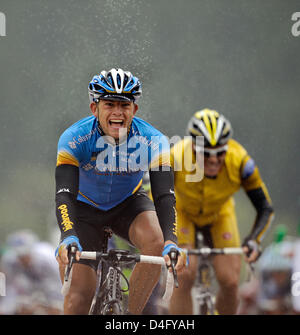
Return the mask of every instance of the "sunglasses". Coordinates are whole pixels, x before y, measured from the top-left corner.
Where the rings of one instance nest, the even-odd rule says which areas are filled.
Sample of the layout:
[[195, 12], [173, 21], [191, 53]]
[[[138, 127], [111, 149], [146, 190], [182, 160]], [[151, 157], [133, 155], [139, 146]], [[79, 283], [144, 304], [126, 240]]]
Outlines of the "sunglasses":
[[209, 158], [207, 157], [215, 156], [219, 157], [226, 153], [228, 149], [228, 145], [226, 145], [216, 149], [210, 149], [197, 146], [195, 148], [196, 152], [205, 155], [203, 156]]

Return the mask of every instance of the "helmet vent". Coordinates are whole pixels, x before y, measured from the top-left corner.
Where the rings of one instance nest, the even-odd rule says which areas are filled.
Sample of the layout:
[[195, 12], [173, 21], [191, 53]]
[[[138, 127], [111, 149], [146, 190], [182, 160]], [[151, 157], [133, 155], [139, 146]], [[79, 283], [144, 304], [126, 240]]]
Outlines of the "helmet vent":
[[117, 82], [118, 88], [121, 88], [121, 79], [119, 74], [117, 74]]

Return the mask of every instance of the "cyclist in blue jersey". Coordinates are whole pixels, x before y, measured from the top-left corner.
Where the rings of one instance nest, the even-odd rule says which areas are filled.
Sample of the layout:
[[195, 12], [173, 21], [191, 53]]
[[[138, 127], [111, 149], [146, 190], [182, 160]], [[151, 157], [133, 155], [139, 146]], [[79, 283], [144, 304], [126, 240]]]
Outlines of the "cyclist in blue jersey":
[[[172, 246], [177, 250], [178, 258], [176, 268], [179, 272], [185, 264], [185, 258], [177, 244], [176, 220], [173, 172], [169, 164], [169, 142], [164, 135], [148, 123], [135, 116], [138, 109], [137, 102], [142, 93], [140, 80], [127, 71], [120, 69], [111, 69], [94, 76], [89, 84], [90, 108], [92, 115], [77, 122], [63, 132], [59, 140], [56, 173], [56, 211], [58, 224], [62, 234], [57, 253], [62, 279], [68, 259], [68, 247], [74, 242], [78, 248], [76, 256], [78, 261], [73, 268], [72, 284], [64, 302], [64, 314], [87, 314], [89, 309], [96, 285], [96, 275], [94, 265], [88, 261], [80, 259], [80, 250], [101, 250], [102, 226], [110, 226], [115, 233], [139, 249], [142, 254], [159, 256], [163, 254], [168, 264], [169, 260], [168, 253]], [[137, 264], [130, 278], [129, 313], [140, 315], [160, 276], [160, 266], [147, 264]], [[154, 203], [149, 199], [141, 187], [143, 175], [150, 168], [151, 187]]]

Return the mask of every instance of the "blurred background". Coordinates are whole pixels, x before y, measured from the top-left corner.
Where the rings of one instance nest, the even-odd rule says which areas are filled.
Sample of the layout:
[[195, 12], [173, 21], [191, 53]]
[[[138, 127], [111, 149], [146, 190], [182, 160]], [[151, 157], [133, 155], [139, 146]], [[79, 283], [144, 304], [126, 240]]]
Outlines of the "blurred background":
[[[54, 175], [58, 137], [67, 127], [90, 113], [87, 89], [88, 83], [95, 73], [115, 67], [127, 69], [139, 77], [143, 85], [143, 96], [140, 102], [139, 116], [150, 122], [170, 137], [175, 135], [184, 136], [187, 122], [194, 112], [206, 107], [218, 110], [230, 120], [234, 129], [234, 138], [244, 145], [257, 164], [271, 196], [276, 214], [274, 224], [285, 224], [289, 235], [296, 236], [300, 209], [299, 173], [300, 167], [299, 140], [300, 101], [299, 97], [300, 75], [300, 37], [293, 36], [291, 29], [294, 23], [291, 19], [293, 13], [300, 10], [299, 1], [265, 0], [186, 0], [86, 0], [51, 1], [43, 0], [0, 0], [0, 11], [6, 15], [6, 37], [0, 37], [0, 85], [1, 131], [0, 150], [1, 164], [0, 183], [1, 187], [0, 208], [0, 244], [4, 242], [8, 234], [20, 228], [31, 228], [40, 238], [56, 244], [58, 238], [54, 206]], [[244, 193], [240, 191], [236, 196], [237, 212], [242, 237], [248, 233], [253, 223], [255, 212]], [[273, 239], [270, 233], [263, 242], [267, 244]]]

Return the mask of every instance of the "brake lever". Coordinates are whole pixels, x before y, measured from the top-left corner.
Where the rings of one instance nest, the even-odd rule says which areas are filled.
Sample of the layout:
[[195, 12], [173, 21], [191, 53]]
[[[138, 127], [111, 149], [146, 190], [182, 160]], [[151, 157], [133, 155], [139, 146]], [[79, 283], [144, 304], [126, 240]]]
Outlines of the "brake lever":
[[68, 256], [69, 262], [66, 268], [64, 277], [64, 281], [67, 282], [69, 278], [70, 273], [74, 262], [75, 262], [76, 257], [76, 253], [78, 250], [78, 248], [76, 244], [71, 244], [68, 249]]
[[177, 271], [175, 269], [176, 263], [177, 265], [178, 254], [177, 250], [175, 248], [171, 248], [169, 253], [168, 254], [170, 258], [172, 271], [173, 272], [174, 282], [175, 287], [178, 288], [179, 286], [177, 274]]

